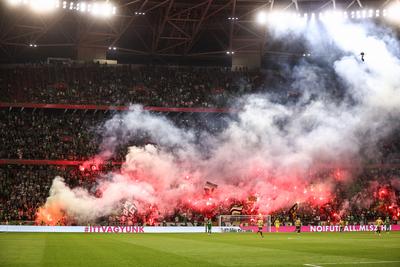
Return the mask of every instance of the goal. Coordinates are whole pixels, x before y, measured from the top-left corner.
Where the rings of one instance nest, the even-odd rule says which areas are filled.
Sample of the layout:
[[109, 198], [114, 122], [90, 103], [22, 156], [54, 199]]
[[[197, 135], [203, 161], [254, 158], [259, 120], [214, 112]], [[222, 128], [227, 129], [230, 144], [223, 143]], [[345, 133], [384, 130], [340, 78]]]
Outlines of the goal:
[[264, 226], [267, 227], [267, 232], [271, 232], [271, 216], [269, 215], [220, 215], [219, 218], [219, 226], [222, 227], [230, 227], [251, 226], [256, 226], [257, 228], [257, 222], [261, 216], [264, 222]]

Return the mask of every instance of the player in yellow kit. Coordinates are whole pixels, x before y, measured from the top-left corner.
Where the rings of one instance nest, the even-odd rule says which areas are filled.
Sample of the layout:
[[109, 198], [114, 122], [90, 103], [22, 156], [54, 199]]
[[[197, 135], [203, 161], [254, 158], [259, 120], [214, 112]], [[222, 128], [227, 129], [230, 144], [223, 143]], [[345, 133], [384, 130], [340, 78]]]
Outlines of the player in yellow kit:
[[260, 233], [260, 234], [263, 239], [263, 234], [262, 230], [263, 230], [264, 223], [262, 219], [263, 218], [259, 218], [257, 222], [258, 229], [257, 234]]
[[277, 218], [274, 223], [276, 231], [277, 232], [279, 232], [279, 228], [281, 224], [281, 223], [278, 218]]
[[384, 223], [382, 219], [381, 218], [380, 216], [376, 221], [376, 233], [378, 233], [380, 237], [381, 233], [381, 230]]
[[297, 217], [296, 222], [295, 220], [296, 231], [299, 235], [301, 231], [301, 226], [302, 224], [300, 218], [301, 217]]
[[275, 224], [275, 228], [276, 232], [279, 232], [280, 222], [278, 218], [277, 218], [274, 223]]
[[343, 232], [345, 227], [345, 223], [346, 224], [344, 220], [342, 218], [339, 222], [340, 230], [340, 232]]

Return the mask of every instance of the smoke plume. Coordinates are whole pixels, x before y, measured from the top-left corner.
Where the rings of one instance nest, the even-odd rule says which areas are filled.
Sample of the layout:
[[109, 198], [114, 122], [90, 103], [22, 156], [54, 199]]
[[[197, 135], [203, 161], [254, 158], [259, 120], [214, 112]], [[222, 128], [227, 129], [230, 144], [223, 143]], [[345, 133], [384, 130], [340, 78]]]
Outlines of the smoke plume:
[[[50, 207], [55, 204], [69, 216], [79, 222], [95, 221], [97, 218], [115, 213], [126, 200], [134, 202], [140, 213], [154, 208], [160, 216], [169, 215], [179, 208], [202, 212], [226, 208], [236, 201], [246, 202], [251, 195], [255, 198], [252, 208], [255, 212], [269, 213], [297, 202], [321, 206], [335, 198], [335, 186], [339, 179], [333, 175], [314, 175], [327, 167], [341, 169], [363, 165], [363, 157], [372, 158], [377, 154], [376, 143], [392, 132], [399, 122], [400, 108], [400, 64], [396, 48], [399, 44], [390, 31], [371, 24], [355, 24], [350, 22], [324, 21], [321, 26], [312, 23], [291, 30], [306, 41], [306, 47], [312, 56], [300, 60], [293, 66], [285, 66], [289, 86], [284, 94], [293, 91], [298, 92], [298, 98], [291, 102], [276, 101], [269, 93], [246, 95], [236, 101], [237, 114], [230, 118], [226, 128], [216, 134], [196, 129], [181, 129], [165, 117], [145, 111], [139, 106], [132, 106], [129, 111], [116, 115], [103, 125], [103, 140], [99, 157], [105, 160], [113, 156], [118, 146], [125, 145], [139, 136], [145, 136], [151, 144], [130, 147], [120, 171], [109, 174], [109, 179], [99, 179], [98, 186], [101, 196], [95, 196], [82, 188], [68, 188], [60, 177], [54, 179], [45, 207]], [[275, 39], [286, 39], [289, 35], [282, 29], [276, 29], [272, 34]], [[206, 195], [203, 188], [207, 181], [218, 185], [214, 192]], [[360, 52], [365, 52], [365, 62], [360, 59]], [[352, 175], [339, 178], [348, 181]], [[265, 92], [272, 88], [259, 88]]]

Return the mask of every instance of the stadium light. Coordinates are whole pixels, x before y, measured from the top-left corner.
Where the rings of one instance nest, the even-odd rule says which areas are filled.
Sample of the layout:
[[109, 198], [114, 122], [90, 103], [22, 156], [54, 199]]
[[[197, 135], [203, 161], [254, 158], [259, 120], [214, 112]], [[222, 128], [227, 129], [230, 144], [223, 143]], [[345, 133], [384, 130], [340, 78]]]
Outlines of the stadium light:
[[387, 17], [388, 19], [400, 21], [400, 0], [394, 4], [383, 10], [375, 9], [363, 9], [348, 11], [329, 10], [324, 12], [314, 13], [296, 13], [284, 11], [275, 11], [271, 12], [265, 11], [261, 11], [257, 14], [256, 18], [257, 24], [265, 24], [268, 22], [274, 24], [281, 27], [288, 26], [287, 28], [297, 27], [305, 22], [309, 21], [313, 21], [316, 19], [325, 22], [331, 21], [332, 23], [338, 20], [345, 20], [349, 19], [353, 20], [370, 19], [382, 17]]
[[[33, 11], [42, 13], [56, 10], [62, 8], [62, 9], [75, 10], [84, 13], [89, 13], [92, 15], [99, 17], [109, 17], [117, 13], [116, 7], [111, 3], [106, 1], [94, 2], [88, 4], [85, 2], [80, 2], [57, 0], [7, 0], [8, 4], [12, 6], [26, 6], [30, 7]], [[145, 15], [145, 12], [139, 12], [139, 15]]]
[[92, 5], [91, 14], [95, 16], [106, 17], [108, 17], [112, 15], [112, 12], [113, 8], [109, 3], [105, 2], [103, 3], [95, 3]]
[[262, 24], [266, 24], [267, 20], [267, 13], [264, 11], [260, 11], [257, 15], [257, 21], [258, 23], [264, 25]]
[[60, 0], [8, 0], [7, 2], [12, 6], [21, 6], [19, 5], [27, 6], [32, 10], [36, 12], [47, 12], [55, 9], [60, 7]]
[[87, 8], [87, 6], [85, 2], [81, 2], [79, 7], [79, 11], [84, 12], [86, 12]]
[[396, 1], [396, 2], [389, 6], [387, 11], [386, 17], [387, 15], [388, 20], [396, 22], [400, 22], [400, 1]]
[[22, 4], [22, 0], [9, 0], [7, 1], [9, 5], [14, 6], [16, 6]]

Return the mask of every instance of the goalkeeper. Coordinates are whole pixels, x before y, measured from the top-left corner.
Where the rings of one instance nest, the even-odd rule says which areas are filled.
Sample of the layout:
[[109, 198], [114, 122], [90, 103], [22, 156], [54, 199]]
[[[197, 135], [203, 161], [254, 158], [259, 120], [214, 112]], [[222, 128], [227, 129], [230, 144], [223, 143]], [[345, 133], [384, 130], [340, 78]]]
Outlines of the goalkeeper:
[[212, 232], [212, 222], [210, 217], [207, 221], [206, 226], [206, 230], [208, 235], [210, 235]]
[[387, 216], [384, 222], [386, 234], [387, 232], [387, 235], [390, 231], [391, 222], [389, 217]]

